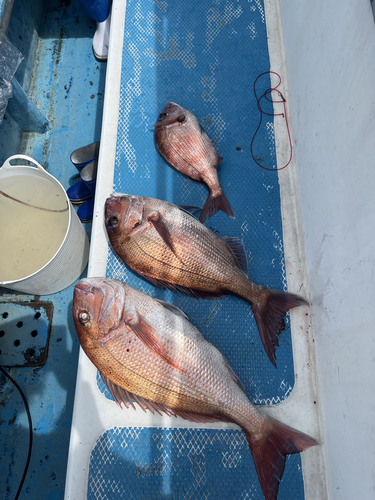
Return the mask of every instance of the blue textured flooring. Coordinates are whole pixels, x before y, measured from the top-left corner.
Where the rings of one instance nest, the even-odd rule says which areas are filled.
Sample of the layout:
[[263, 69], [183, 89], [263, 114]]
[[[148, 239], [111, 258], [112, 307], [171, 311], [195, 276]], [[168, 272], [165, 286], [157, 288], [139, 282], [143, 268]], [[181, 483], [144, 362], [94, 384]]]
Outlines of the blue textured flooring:
[[[269, 61], [264, 11], [262, 2], [239, 1], [235, 4], [215, 1], [162, 3], [129, 1], [127, 5], [116, 151], [114, 191], [158, 198], [180, 205], [203, 206], [208, 193], [206, 186], [191, 181], [167, 164], [155, 148], [153, 124], [168, 101], [176, 102], [195, 113], [224, 160], [218, 169], [220, 183], [235, 212], [235, 220], [220, 212], [204, 223], [219, 236], [236, 236], [244, 243], [249, 265], [249, 277], [258, 284], [279, 289], [286, 289], [278, 172], [266, 171], [256, 165], [251, 156], [250, 143], [260, 121], [252, 84], [258, 76], [269, 69]], [[110, 249], [107, 265], [107, 277], [126, 280], [129, 285], [174, 303], [187, 313], [193, 323], [227, 358], [246, 388], [253, 401], [260, 404], [277, 404], [289, 395], [294, 385], [294, 374], [290, 330], [286, 329], [279, 337], [280, 346], [276, 350], [277, 370], [270, 363], [263, 347], [251, 309], [245, 301], [232, 296], [217, 300], [198, 300], [179, 293], [168, 292], [150, 285], [127, 268]], [[270, 116], [257, 136], [255, 151], [268, 167], [276, 166], [273, 120]], [[267, 74], [258, 81], [258, 93], [263, 93], [271, 85]]]
[[[235, 221], [221, 212], [204, 223], [219, 236], [236, 236], [244, 242], [249, 264], [249, 277], [258, 284], [286, 290], [278, 173], [261, 169], [252, 159], [249, 146], [259, 124], [259, 114], [252, 84], [260, 74], [270, 70], [264, 8], [261, 0], [168, 2], [128, 0], [123, 52], [114, 185], [115, 192], [160, 198], [178, 205], [203, 205], [208, 193], [206, 187], [187, 179], [166, 163], [156, 150], [152, 126], [166, 104], [172, 101], [194, 112], [224, 160], [218, 170], [221, 185], [236, 214]], [[199, 475], [193, 463], [191, 449], [176, 438], [182, 431], [174, 429], [158, 430], [157, 438], [146, 428], [134, 430], [125, 428], [109, 430], [98, 440], [91, 457], [89, 483], [89, 500], [117, 498], [121, 491], [126, 498], [142, 499], [150, 498], [161, 499], [263, 499], [247, 443], [243, 439], [234, 445], [235, 435], [230, 430], [223, 443], [216, 437], [226, 432], [189, 430], [183, 431], [186, 442], [193, 442], [205, 434], [211, 446], [202, 445], [196, 453], [204, 472], [205, 482], [197, 486]], [[256, 404], [276, 404], [286, 399], [294, 387], [294, 375], [290, 329], [283, 331], [276, 352], [278, 369], [273, 368], [265, 353], [251, 309], [243, 300], [232, 296], [212, 301], [191, 298], [181, 293], [168, 292], [152, 286], [137, 276], [110, 249], [107, 265], [107, 277], [125, 280], [129, 285], [175, 304], [187, 313], [191, 322], [223, 353], [244, 385], [250, 399]], [[263, 122], [254, 144], [254, 153], [261, 164], [272, 169], [277, 168], [272, 116]], [[304, 499], [299, 455], [288, 460], [288, 470], [278, 498]], [[224, 454], [230, 452], [235, 445], [239, 459], [222, 468]], [[258, 81], [257, 92], [259, 96], [270, 87], [268, 74]], [[157, 445], [177, 439], [174, 449]], [[99, 379], [99, 387], [107, 397], [112, 398]], [[102, 445], [108, 438], [111, 444], [105, 449]], [[239, 484], [238, 488], [228, 488], [232, 483]], [[134, 446], [128, 441], [136, 435]]]
[[[72, 183], [77, 172], [69, 158], [72, 151], [100, 138], [106, 64], [97, 63], [92, 54], [92, 39], [95, 23], [85, 17], [76, 2], [62, 2], [56, 0], [46, 3], [46, 10], [39, 34], [39, 42], [31, 85], [30, 96], [49, 120], [51, 128], [47, 134], [24, 133], [18, 142], [10, 134], [17, 128], [5, 122], [0, 127], [3, 159], [14, 154], [23, 153], [33, 157], [39, 162], [67, 188]], [[61, 500], [64, 495], [65, 480], [79, 346], [71, 314], [73, 285], [62, 292], [48, 296], [36, 297], [0, 288], [0, 301], [28, 302], [32, 300], [49, 301], [53, 303], [52, 327], [47, 361], [44, 366], [35, 368], [12, 368], [9, 372], [23, 390], [30, 406], [34, 432], [34, 444], [29, 470], [20, 499]], [[0, 500], [13, 500], [25, 465], [28, 446], [28, 426], [24, 406], [17, 390], [0, 373], [0, 465], [1, 471]], [[28, 13], [31, 3], [20, 0], [16, 0], [7, 37], [25, 54], [26, 26], [31, 17]], [[86, 230], [90, 234], [92, 224], [85, 224]]]
[[[114, 500], [121, 498], [137, 500], [161, 499], [166, 500], [199, 499], [221, 499], [246, 500], [264, 498], [258, 481], [254, 479], [256, 475], [254, 463], [243, 431], [229, 430], [195, 429], [193, 432], [188, 429], [152, 428], [114, 428], [108, 430], [97, 440], [91, 456], [89, 481], [87, 498], [91, 500], [97, 499]], [[279, 487], [278, 500], [303, 499], [303, 483], [301, 474], [296, 474], [300, 467], [298, 456], [292, 455], [287, 458], [284, 475]]]

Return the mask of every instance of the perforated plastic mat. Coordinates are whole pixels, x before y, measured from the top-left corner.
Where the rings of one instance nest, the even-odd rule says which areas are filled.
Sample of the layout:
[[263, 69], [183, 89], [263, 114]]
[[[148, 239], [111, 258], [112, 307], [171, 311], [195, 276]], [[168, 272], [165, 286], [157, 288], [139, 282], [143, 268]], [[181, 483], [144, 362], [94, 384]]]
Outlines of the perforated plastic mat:
[[19, 367], [26, 366], [30, 367], [39, 366], [45, 364], [47, 359], [49, 338], [51, 326], [53, 306], [52, 302], [12, 302], [0, 302], [0, 366], [14, 367], [15, 366]]
[[[239, 0], [234, 2], [218, 0], [184, 2], [178, 1], [128, 0], [124, 38], [114, 181], [114, 191], [158, 198], [180, 205], [203, 205], [208, 194], [207, 188], [186, 178], [166, 163], [156, 150], [152, 126], [166, 104], [173, 101], [192, 111], [196, 115], [224, 160], [218, 169], [220, 182], [236, 214], [235, 220], [220, 212], [205, 223], [217, 236], [238, 236], [245, 244], [249, 265], [249, 277], [258, 284], [286, 290], [279, 187], [277, 171], [265, 171], [252, 160], [250, 144], [259, 123], [259, 113], [253, 91], [253, 83], [260, 74], [269, 70], [269, 61], [264, 8], [261, 0]], [[263, 348], [251, 309], [243, 300], [230, 296], [217, 300], [207, 301], [156, 288], [137, 276], [109, 249], [106, 277], [123, 280], [135, 288], [174, 303], [187, 313], [191, 322], [223, 353], [243, 383], [250, 399], [257, 404], [274, 404], [283, 401], [293, 389], [294, 375], [289, 323], [279, 339], [280, 345], [277, 349], [277, 370], [272, 366]], [[239, 439], [238, 452], [244, 460], [240, 465], [224, 466], [221, 447], [231, 454], [230, 446], [216, 438], [218, 431], [183, 430], [189, 441], [203, 435], [212, 442], [204, 460], [222, 462], [221, 468], [213, 468], [204, 487], [174, 491], [172, 486], [186, 482], [192, 466], [188, 449], [176, 446], [173, 477], [167, 494], [163, 489], [171, 474], [164, 469], [149, 475], [150, 485], [142, 487], [136, 458], [118, 459], [115, 447], [126, 441], [133, 431], [126, 428], [108, 432], [100, 438], [91, 456], [89, 498], [116, 498], [107, 492], [102, 497], [100, 481], [123, 485], [128, 498], [262, 498], [250, 453], [240, 433], [229, 433]], [[269, 168], [277, 168], [272, 117], [267, 117], [257, 135], [253, 146], [257, 160]], [[150, 464], [164, 459], [166, 454], [149, 440], [151, 430], [144, 428], [136, 431], [137, 439], [129, 450], [152, 454]], [[295, 479], [285, 498], [303, 499], [303, 487], [295, 491], [293, 484], [302, 482], [299, 456], [288, 459], [293, 472], [300, 480]], [[224, 470], [243, 486], [243, 491], [231, 493], [221, 476]], [[258, 81], [258, 95], [271, 86], [267, 74]], [[112, 444], [106, 452], [113, 458], [107, 459], [100, 444], [110, 437]], [[182, 430], [157, 431], [159, 436], [175, 436]], [[99, 389], [111, 399], [103, 384], [98, 380]], [[179, 470], [185, 479], [177, 481], [175, 470]], [[116, 481], [106, 476], [107, 466], [110, 474], [117, 474]], [[122, 467], [108, 466], [112, 459]], [[153, 491], [152, 497], [145, 492], [149, 486]]]

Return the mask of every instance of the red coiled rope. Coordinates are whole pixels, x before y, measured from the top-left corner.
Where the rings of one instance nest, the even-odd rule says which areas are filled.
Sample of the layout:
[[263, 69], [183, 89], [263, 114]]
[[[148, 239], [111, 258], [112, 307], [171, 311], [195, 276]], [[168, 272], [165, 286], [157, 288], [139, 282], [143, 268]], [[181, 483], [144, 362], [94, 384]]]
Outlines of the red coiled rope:
[[[253, 88], [255, 97], [257, 102], [257, 106], [260, 112], [260, 120], [256, 131], [252, 139], [251, 144], [251, 154], [256, 164], [262, 168], [266, 170], [277, 171], [281, 170], [287, 167], [290, 163], [292, 159], [292, 145], [290, 132], [288, 122], [286, 111], [286, 101], [284, 97], [281, 92], [277, 90], [281, 83], [281, 79], [280, 75], [272, 71], [268, 71], [259, 75], [254, 82]], [[263, 114], [270, 116], [280, 116], [284, 117], [287, 129], [288, 136], [290, 149], [290, 156], [288, 161], [283, 167], [277, 168], [269, 168], [262, 165], [256, 160], [253, 151], [253, 144], [256, 136], [261, 126], [262, 122]], [[277, 76], [279, 80], [278, 84], [274, 87], [268, 89], [258, 98], [256, 91], [256, 84], [260, 77], [267, 74], [273, 74]], [[264, 97], [270, 103], [282, 103], [284, 108], [284, 113], [268, 113], [264, 111], [261, 106], [261, 101]], [[268, 97], [273, 91], [277, 92], [281, 100], [275, 100]]]

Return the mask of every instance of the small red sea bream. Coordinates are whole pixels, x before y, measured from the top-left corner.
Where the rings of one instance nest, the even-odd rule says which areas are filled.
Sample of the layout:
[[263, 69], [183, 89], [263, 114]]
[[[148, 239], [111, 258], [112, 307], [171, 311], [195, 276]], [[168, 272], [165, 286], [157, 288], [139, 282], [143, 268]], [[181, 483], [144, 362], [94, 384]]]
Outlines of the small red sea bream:
[[202, 224], [190, 213], [173, 204], [158, 199], [118, 194], [107, 198], [105, 206], [105, 225], [113, 249], [128, 266], [155, 285], [174, 290], [179, 290], [196, 297], [206, 298], [215, 298], [230, 294], [238, 296], [248, 302], [253, 311], [264, 348], [271, 362], [276, 366], [275, 346], [278, 346], [278, 335], [285, 326], [283, 317], [288, 309], [309, 303], [303, 298], [294, 294], [258, 285], [247, 277], [247, 259], [243, 244], [236, 238], [220, 238]]
[[285, 465], [286, 455], [300, 452], [319, 443], [315, 439], [265, 415], [252, 404], [244, 392], [238, 379], [221, 353], [190, 323], [179, 309], [172, 305], [155, 299], [130, 287], [123, 282], [101, 278], [89, 278], [81, 280], [74, 288], [73, 313], [76, 330], [83, 350], [98, 369], [117, 403], [134, 406], [133, 398], [142, 409], [174, 416], [179, 416], [192, 422], [205, 422], [222, 421], [235, 423], [245, 432], [253, 457], [265, 500], [275, 500]]
[[155, 139], [157, 148], [161, 154], [173, 167], [192, 180], [206, 184], [210, 192], [202, 211], [199, 220], [203, 222], [221, 209], [229, 216], [234, 217], [234, 213], [230, 204], [220, 186], [217, 171], [218, 166], [223, 160], [218, 154], [208, 136], [194, 114], [172, 102], [167, 104], [159, 116], [158, 121], [155, 125]]

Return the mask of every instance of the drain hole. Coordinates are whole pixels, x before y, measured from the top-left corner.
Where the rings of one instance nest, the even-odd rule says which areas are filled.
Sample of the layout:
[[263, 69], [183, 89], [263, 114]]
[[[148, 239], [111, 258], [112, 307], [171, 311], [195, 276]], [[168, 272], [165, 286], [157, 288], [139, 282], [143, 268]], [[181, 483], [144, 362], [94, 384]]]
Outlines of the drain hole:
[[18, 347], [20, 344], [20, 339], [19, 341], [18, 339], [14, 341], [14, 346]]
[[34, 319], [39, 319], [41, 315], [41, 313], [40, 312], [36, 312], [34, 316]]
[[9, 314], [7, 313], [9, 312], [4, 312], [2, 315], [2, 316], [4, 319], [7, 318]]
[[0, 332], [0, 337], [4, 337], [5, 333], [4, 329], [3, 331], [2, 329]]
[[17, 327], [20, 328], [23, 326], [23, 322], [22, 321], [18, 321], [20, 322], [17, 322]]
[[35, 355], [35, 350], [33, 349], [28, 349], [28, 355], [31, 357]]
[[31, 333], [31, 335], [32, 337], [36, 337], [38, 334], [37, 330], [33, 330]]

